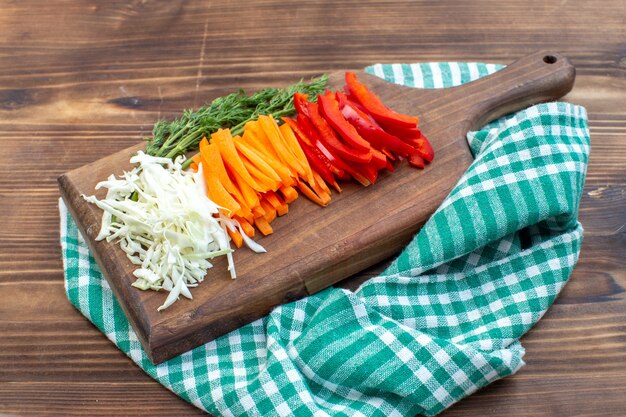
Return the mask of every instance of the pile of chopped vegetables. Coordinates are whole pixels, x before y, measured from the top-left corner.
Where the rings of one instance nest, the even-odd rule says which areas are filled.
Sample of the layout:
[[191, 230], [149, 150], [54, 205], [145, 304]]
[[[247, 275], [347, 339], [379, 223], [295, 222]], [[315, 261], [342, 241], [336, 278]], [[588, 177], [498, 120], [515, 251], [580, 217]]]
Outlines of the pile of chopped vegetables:
[[[132, 285], [141, 289], [166, 290], [171, 292], [159, 310], [167, 308], [181, 295], [192, 298], [189, 288], [197, 286], [204, 278], [211, 265], [209, 259], [225, 255], [228, 259], [228, 267], [232, 278], [236, 276], [230, 245], [226, 230], [236, 230], [241, 228], [236, 221], [220, 216], [218, 208], [205, 194], [202, 172], [194, 174], [183, 172], [181, 167], [182, 157], [174, 161], [168, 158], [153, 157], [140, 152], [130, 160], [138, 166], [118, 179], [112, 176], [97, 185], [95, 189], [104, 188], [108, 190], [105, 199], [99, 200], [93, 196], [83, 196], [88, 201], [95, 204], [104, 211], [101, 230], [96, 240], [119, 241], [120, 246], [132, 263], [139, 266], [133, 273], [137, 279]], [[266, 251], [251, 239], [246, 239], [251, 249], [260, 252]]]
[[[325, 207], [331, 200], [331, 187], [341, 193], [339, 182], [353, 179], [366, 187], [375, 183], [381, 170], [394, 171], [393, 161], [406, 160], [411, 166], [421, 169], [433, 160], [434, 153], [430, 144], [418, 128], [418, 118], [397, 113], [387, 107], [351, 72], [347, 72], [345, 91], [323, 91], [327, 78], [323, 76], [307, 84], [301, 82], [284, 89], [265, 89], [249, 97], [240, 92], [214, 100], [212, 104], [195, 112], [186, 112], [178, 121], [157, 123], [146, 153], [140, 152], [130, 160], [138, 166], [118, 179], [113, 176], [95, 187], [109, 189], [106, 198], [99, 200], [92, 196], [84, 198], [103, 209], [102, 227], [97, 239], [117, 240], [131, 261], [136, 265], [134, 286], [141, 289], [164, 290], [171, 292], [159, 310], [167, 308], [182, 295], [191, 299], [190, 289], [202, 281], [211, 265], [208, 259], [226, 255], [232, 279], [236, 277], [230, 241], [239, 249], [244, 244], [257, 253], [266, 251], [252, 239], [257, 228], [264, 236], [273, 233], [271, 222], [290, 211], [288, 205], [298, 197], [298, 190], [315, 203]], [[181, 155], [197, 147], [200, 152], [188, 160]]]
[[[208, 196], [218, 205], [223, 216], [231, 217], [239, 223], [248, 237], [253, 237], [255, 233], [254, 225], [264, 236], [274, 232], [270, 224], [277, 216], [282, 216], [288, 212], [288, 205], [298, 197], [296, 187], [312, 200], [324, 207], [330, 200], [330, 191], [321, 177], [310, 166], [289, 125], [285, 124], [279, 127], [273, 117], [261, 115], [258, 120], [249, 122], [245, 125], [243, 135], [233, 137], [228, 129], [220, 129], [212, 135], [210, 142], [204, 139], [200, 142], [200, 153], [193, 157], [192, 169], [197, 170], [202, 169], [204, 173]], [[237, 248], [243, 244], [243, 238], [237, 230], [228, 231]]]
[[336, 179], [346, 180], [351, 177], [365, 186], [375, 183], [380, 169], [395, 170], [391, 162], [397, 159], [407, 159], [409, 164], [417, 168], [422, 168], [434, 159], [434, 153], [430, 144], [417, 127], [418, 118], [397, 113], [386, 107], [378, 97], [368, 90], [366, 86], [360, 83], [354, 73], [347, 71], [345, 91], [327, 92], [317, 98], [317, 103], [309, 101], [306, 94], [296, 93], [294, 101], [297, 112], [297, 119], [282, 118], [292, 127], [310, 163], [326, 182], [334, 186]]

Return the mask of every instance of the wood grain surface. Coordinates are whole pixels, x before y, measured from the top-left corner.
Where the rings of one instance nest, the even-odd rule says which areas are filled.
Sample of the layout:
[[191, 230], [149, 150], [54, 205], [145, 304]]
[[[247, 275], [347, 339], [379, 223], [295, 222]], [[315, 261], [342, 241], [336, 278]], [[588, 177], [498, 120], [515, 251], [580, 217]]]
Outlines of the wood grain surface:
[[[153, 363], [158, 364], [269, 314], [277, 306], [311, 295], [378, 263], [401, 251], [446, 197], [473, 160], [466, 138], [468, 132], [500, 116], [536, 103], [558, 99], [571, 90], [575, 79], [575, 69], [566, 57], [551, 51], [539, 51], [523, 57], [494, 74], [455, 88], [437, 89], [418, 89], [395, 85], [359, 71], [358, 77], [389, 107], [404, 114], [418, 114], [420, 119], [420, 128], [434, 148], [437, 162], [417, 171], [405, 162], [395, 164], [395, 173], [383, 173], [374, 186], [364, 188], [354, 181], [343, 184], [343, 192], [334, 194], [332, 203], [325, 209], [302, 198], [290, 205], [289, 215], [275, 220], [271, 236], [255, 238], [268, 252], [262, 255], [243, 249], [233, 254], [239, 279], [231, 280], [224, 257], [214, 260], [214, 267], [208, 271], [207, 278], [194, 292], [193, 300], [176, 303], [165, 311], [157, 311], [167, 295], [162, 292], [140, 291], [131, 287], [136, 269], [116, 242], [97, 241], [103, 211], [84, 200], [83, 195], [106, 196], [106, 190], [95, 191], [96, 184], [113, 173], [119, 176], [132, 168], [129, 159], [146, 143], [131, 147], [75, 169], [59, 177], [61, 194], [100, 267]], [[337, 71], [329, 75], [328, 89], [343, 89], [345, 72]]]
[[[580, 261], [563, 293], [539, 324], [523, 338], [527, 365], [516, 375], [497, 382], [452, 407], [442, 416], [622, 416], [626, 414], [626, 11], [624, 1], [529, 1], [525, 2], [453, 1], [312, 1], [289, 4], [270, 0], [213, 2], [154, 1], [0, 1], [0, 235], [0, 415], [198, 416], [204, 413], [182, 401], [144, 374], [68, 303], [64, 293], [58, 227], [56, 178], [61, 174], [131, 145], [150, 133], [152, 123], [239, 87], [252, 89], [279, 85], [334, 69], [358, 69], [375, 62], [468, 61], [507, 63], [538, 49], [555, 49], [569, 57], [577, 69], [576, 86], [565, 99], [588, 108], [593, 147], [579, 217], [586, 231]], [[381, 264], [345, 283], [350, 288], [383, 268]]]

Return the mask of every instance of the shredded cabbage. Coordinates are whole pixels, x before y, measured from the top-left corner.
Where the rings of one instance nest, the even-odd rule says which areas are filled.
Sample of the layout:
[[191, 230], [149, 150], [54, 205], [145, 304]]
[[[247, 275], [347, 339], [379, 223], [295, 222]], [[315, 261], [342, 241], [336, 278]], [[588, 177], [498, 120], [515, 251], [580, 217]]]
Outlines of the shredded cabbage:
[[212, 266], [209, 259], [225, 255], [228, 261], [228, 269], [232, 279], [236, 278], [236, 274], [227, 229], [240, 231], [248, 247], [256, 252], [265, 252], [264, 248], [246, 236], [238, 222], [219, 213], [219, 207], [207, 197], [202, 168], [195, 175], [182, 170], [183, 156], [174, 160], [150, 156], [140, 151], [129, 162], [139, 165], [118, 179], [111, 175], [108, 179], [97, 184], [96, 189], [104, 188], [108, 190], [105, 199], [99, 200], [94, 196], [83, 196], [85, 200], [96, 205], [104, 211], [100, 231], [96, 240], [117, 241], [132, 263], [139, 266], [133, 273], [137, 280], [132, 285], [140, 289], [165, 290], [170, 292], [164, 303], [157, 309], [161, 311], [171, 305], [181, 296], [191, 299], [192, 295], [189, 289], [198, 285]]

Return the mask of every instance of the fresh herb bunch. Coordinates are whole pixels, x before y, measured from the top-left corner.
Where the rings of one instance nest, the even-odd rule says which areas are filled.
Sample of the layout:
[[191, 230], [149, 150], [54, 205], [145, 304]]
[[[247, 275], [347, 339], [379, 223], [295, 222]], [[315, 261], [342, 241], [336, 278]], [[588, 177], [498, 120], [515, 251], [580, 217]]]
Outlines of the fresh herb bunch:
[[299, 83], [283, 88], [265, 88], [249, 96], [242, 89], [237, 92], [215, 99], [207, 106], [202, 107], [197, 110], [185, 110], [180, 118], [170, 122], [162, 120], [155, 124], [153, 130], [153, 137], [145, 138], [148, 142], [146, 151], [149, 155], [163, 157], [174, 158], [198, 147], [199, 143], [204, 136], [208, 137], [220, 128], [230, 128], [233, 135], [242, 134], [244, 125], [250, 120], [254, 120], [260, 115], [271, 115], [276, 119], [295, 112], [293, 97], [296, 92], [309, 94], [312, 99], [316, 99], [317, 95], [323, 92], [327, 84], [328, 76], [323, 75], [305, 83], [302, 79]]

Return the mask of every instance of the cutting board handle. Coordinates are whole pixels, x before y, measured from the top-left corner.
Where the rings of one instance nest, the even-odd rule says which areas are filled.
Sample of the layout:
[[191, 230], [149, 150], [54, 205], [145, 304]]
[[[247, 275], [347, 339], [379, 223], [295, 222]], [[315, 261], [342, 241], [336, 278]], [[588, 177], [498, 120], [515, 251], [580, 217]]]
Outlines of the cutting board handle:
[[464, 121], [468, 130], [473, 130], [504, 115], [527, 107], [534, 104], [558, 99], [570, 91], [574, 85], [575, 75], [575, 68], [564, 55], [551, 51], [540, 51], [521, 58], [501, 70], [473, 82], [451, 89], [450, 93], [456, 97], [447, 97], [451, 102], [458, 101], [474, 100]]

